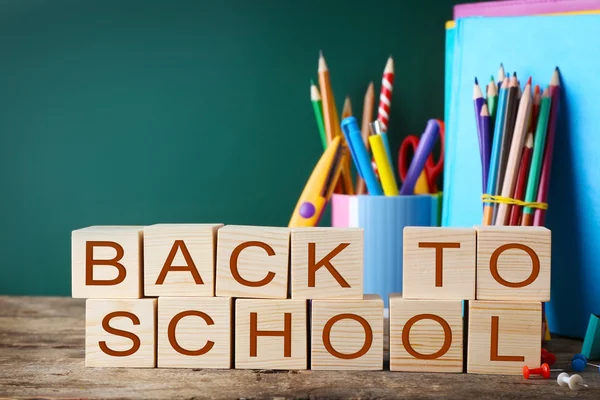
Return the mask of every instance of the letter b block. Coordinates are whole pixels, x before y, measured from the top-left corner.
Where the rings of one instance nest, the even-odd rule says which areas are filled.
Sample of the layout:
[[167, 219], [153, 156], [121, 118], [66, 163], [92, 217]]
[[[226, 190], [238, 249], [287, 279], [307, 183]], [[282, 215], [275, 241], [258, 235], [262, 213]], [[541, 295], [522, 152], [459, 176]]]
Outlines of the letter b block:
[[281, 300], [243, 299], [236, 299], [235, 304], [235, 368], [240, 369], [307, 369], [307, 308], [306, 301], [286, 299]]
[[142, 284], [141, 273], [142, 265], [143, 226], [92, 226], [72, 231], [72, 297], [77, 298], [140, 298], [142, 294]]
[[359, 228], [296, 228], [291, 231], [291, 296], [295, 299], [354, 299], [363, 300], [363, 266], [364, 262], [363, 247], [363, 229]]
[[360, 300], [327, 300], [321, 299], [312, 301], [311, 334], [311, 369], [316, 370], [383, 370], [383, 301], [379, 295], [366, 295]]
[[290, 230], [285, 228], [242, 226], [228, 225], [218, 229], [216, 288], [216, 295], [228, 297], [264, 298], [286, 298], [288, 293], [288, 278]]
[[481, 300], [501, 300], [534, 301], [546, 302], [550, 300], [551, 258], [551, 231], [544, 227], [492, 226], [477, 227], [478, 242], [477, 259], [477, 288], [476, 299]]
[[390, 371], [444, 372], [463, 372], [463, 333], [462, 300], [421, 300], [403, 299], [401, 294], [391, 294], [389, 299], [390, 315]]

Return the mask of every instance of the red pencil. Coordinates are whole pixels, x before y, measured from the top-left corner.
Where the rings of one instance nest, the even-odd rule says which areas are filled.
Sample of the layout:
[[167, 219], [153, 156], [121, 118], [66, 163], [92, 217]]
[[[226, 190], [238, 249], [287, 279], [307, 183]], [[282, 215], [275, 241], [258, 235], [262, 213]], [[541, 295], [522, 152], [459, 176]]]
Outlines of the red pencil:
[[[551, 108], [547, 139], [545, 146], [537, 198], [536, 202], [547, 202], [549, 188], [552, 157], [560, 103], [560, 79], [558, 67], [556, 67], [550, 83]], [[533, 224], [535, 226], [541, 226], [545, 225], [545, 211], [540, 209], [535, 209]]]
[[528, 131], [531, 132], [535, 132], [540, 109], [541, 97], [541, 93], [539, 85], [536, 85], [534, 89], [533, 102], [529, 126]]
[[[517, 179], [515, 186], [515, 192], [513, 198], [519, 200], [523, 200], [529, 172], [533, 143], [533, 135], [530, 131], [527, 136], [522, 154]], [[522, 211], [522, 207], [520, 206], [513, 205], [510, 212], [509, 225], [514, 226], [520, 225], [520, 220]]]

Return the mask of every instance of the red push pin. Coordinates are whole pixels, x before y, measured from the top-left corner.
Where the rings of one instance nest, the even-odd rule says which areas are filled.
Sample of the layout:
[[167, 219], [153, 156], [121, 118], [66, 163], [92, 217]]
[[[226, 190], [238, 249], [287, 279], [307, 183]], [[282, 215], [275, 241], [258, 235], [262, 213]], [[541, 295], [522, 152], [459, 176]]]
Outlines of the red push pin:
[[541, 350], [541, 361], [542, 363], [546, 363], [550, 366], [554, 365], [556, 361], [556, 357], [554, 354], [543, 348]]
[[524, 366], [522, 372], [523, 376], [525, 379], [529, 379], [531, 374], [532, 375], [539, 375], [545, 379], [549, 378], [552, 371], [562, 371], [564, 370], [560, 369], [551, 370], [548, 364], [547, 363], [543, 363], [540, 368], [534, 368], [530, 369], [527, 365]]

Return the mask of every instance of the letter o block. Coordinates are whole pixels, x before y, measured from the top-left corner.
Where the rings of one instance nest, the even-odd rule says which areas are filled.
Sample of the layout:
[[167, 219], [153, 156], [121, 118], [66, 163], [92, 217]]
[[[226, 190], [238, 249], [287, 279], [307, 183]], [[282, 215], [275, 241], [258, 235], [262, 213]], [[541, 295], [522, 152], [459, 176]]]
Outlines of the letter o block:
[[365, 295], [362, 300], [329, 300], [321, 299], [312, 301], [311, 322], [311, 369], [316, 370], [383, 370], [383, 301], [379, 295]]
[[483, 226], [477, 228], [478, 243], [477, 258], [477, 280], [476, 299], [481, 300], [505, 300], [546, 302], [550, 300], [551, 261], [551, 231], [545, 227], [515, 226]]
[[72, 298], [142, 298], [142, 281], [141, 272], [142, 266], [143, 226], [93, 226], [72, 231]]
[[391, 294], [389, 299], [390, 313], [390, 371], [440, 372], [455, 372], [459, 373], [463, 371], [463, 333], [462, 300], [423, 300], [403, 299], [400, 294]]
[[231, 368], [232, 354], [232, 299], [221, 297], [160, 297], [158, 301], [158, 367], [185, 368], [215, 368], [226, 369]]
[[88, 299], [86, 303], [85, 340], [85, 366], [90, 367], [141, 367], [154, 368], [156, 364], [155, 339], [156, 331], [156, 299]]
[[286, 228], [226, 225], [218, 230], [217, 253], [216, 296], [255, 298], [286, 298], [288, 293], [290, 229]]

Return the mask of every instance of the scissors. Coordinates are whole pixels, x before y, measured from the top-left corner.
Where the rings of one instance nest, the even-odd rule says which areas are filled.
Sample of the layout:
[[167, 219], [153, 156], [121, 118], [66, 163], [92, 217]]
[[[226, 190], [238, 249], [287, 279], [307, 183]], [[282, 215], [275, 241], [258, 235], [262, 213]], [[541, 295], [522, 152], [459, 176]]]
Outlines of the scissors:
[[[428, 121], [425, 131], [420, 138], [413, 135], [406, 137], [402, 142], [399, 150], [398, 163], [398, 171], [403, 184], [400, 193], [402, 195], [418, 194], [437, 193], [438, 189], [437, 184], [437, 179], [443, 170], [444, 156], [445, 126], [443, 121], [433, 119]], [[434, 162], [433, 152], [433, 148], [439, 137], [441, 143], [440, 152], [440, 156], [438, 160]]]

